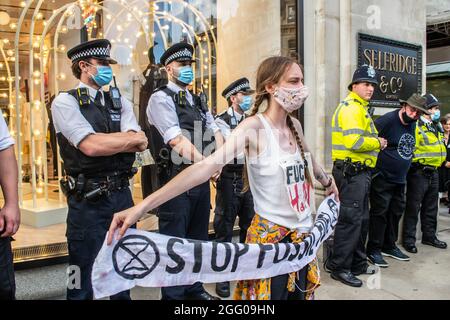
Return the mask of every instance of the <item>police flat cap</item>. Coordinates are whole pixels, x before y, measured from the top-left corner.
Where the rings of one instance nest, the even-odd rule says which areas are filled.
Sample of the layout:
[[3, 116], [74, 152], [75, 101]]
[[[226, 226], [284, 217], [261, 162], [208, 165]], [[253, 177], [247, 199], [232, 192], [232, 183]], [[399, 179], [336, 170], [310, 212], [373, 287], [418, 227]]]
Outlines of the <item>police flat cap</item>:
[[165, 66], [174, 61], [178, 61], [182, 62], [186, 61], [195, 62], [195, 60], [193, 60], [193, 55], [194, 49], [191, 44], [185, 43], [177, 43], [172, 46], [165, 51], [161, 57], [160, 62]]
[[360, 67], [354, 72], [352, 81], [349, 85], [348, 88], [351, 92], [353, 84], [364, 82], [371, 83], [375, 85], [378, 85], [378, 81], [376, 77], [376, 73], [375, 69], [371, 66], [367, 65], [364, 65]]
[[224, 90], [222, 93], [222, 96], [227, 99], [236, 94], [240, 92], [244, 93], [245, 94], [252, 94], [256, 91], [252, 89], [251, 89], [249, 80], [246, 78], [242, 78], [237, 80], [232, 83], [226, 88]]
[[72, 63], [84, 58], [95, 58], [101, 60], [105, 60], [112, 64], [118, 64], [115, 60], [110, 57], [111, 44], [109, 40], [105, 39], [97, 39], [85, 42], [84, 42], [74, 47], [67, 52], [67, 56], [72, 62]]

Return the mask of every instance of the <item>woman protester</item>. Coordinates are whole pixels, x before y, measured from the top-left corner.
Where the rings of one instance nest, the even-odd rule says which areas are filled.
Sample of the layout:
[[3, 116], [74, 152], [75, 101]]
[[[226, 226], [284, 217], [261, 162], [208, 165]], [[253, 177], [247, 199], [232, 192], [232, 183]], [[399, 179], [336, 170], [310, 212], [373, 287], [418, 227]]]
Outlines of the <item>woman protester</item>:
[[[209, 157], [183, 171], [162, 188], [131, 209], [116, 213], [110, 227], [107, 244], [111, 244], [113, 236], [119, 228], [117, 239], [122, 238], [129, 227], [136, 223], [142, 215], [172, 198], [206, 181], [239, 154], [245, 153], [247, 168], [248, 185], [252, 191], [254, 199], [255, 215], [247, 233], [246, 243], [301, 243], [308, 234], [313, 225], [311, 202], [313, 181], [308, 169], [311, 164], [316, 180], [325, 187], [327, 196], [333, 194], [338, 201], [338, 191], [334, 182], [316, 162], [312, 156], [309, 164], [305, 158], [305, 152], [309, 152], [300, 122], [289, 114], [301, 108], [308, 95], [307, 87], [303, 85], [303, 73], [299, 64], [291, 58], [276, 56], [264, 60], [258, 68], [256, 88], [256, 99], [250, 116], [237, 127], [223, 146]], [[240, 300], [263, 300], [314, 299], [314, 290], [319, 284], [319, 272], [316, 259], [298, 272], [269, 279], [239, 281], [233, 298]], [[267, 107], [264, 112], [258, 113], [264, 102]]]

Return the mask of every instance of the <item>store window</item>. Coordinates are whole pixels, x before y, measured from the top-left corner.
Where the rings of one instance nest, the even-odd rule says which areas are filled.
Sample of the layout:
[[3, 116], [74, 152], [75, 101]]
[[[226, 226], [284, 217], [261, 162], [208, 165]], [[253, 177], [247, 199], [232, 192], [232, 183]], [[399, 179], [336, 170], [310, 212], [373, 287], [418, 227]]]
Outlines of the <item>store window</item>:
[[[16, 151], [21, 172], [20, 195], [23, 222], [13, 244], [16, 262], [63, 255], [67, 249], [65, 245], [65, 215], [67, 210], [64, 196], [59, 192], [58, 181], [62, 174], [62, 168], [51, 120], [50, 106], [54, 96], [63, 90], [69, 90], [77, 85], [77, 80], [71, 75], [70, 62], [66, 56], [67, 50], [80, 42], [96, 38], [108, 38], [112, 43], [112, 55], [120, 63], [113, 67], [117, 83], [123, 95], [133, 103], [137, 118], [146, 104], [139, 101], [140, 89], [146, 79], [144, 72], [150, 63], [157, 64], [164, 50], [174, 43], [182, 41], [191, 43], [195, 49], [195, 82], [191, 90], [198, 91], [202, 90], [207, 94], [211, 111], [215, 114], [227, 109], [227, 101], [221, 97], [222, 90], [231, 82], [241, 77], [248, 77], [254, 87], [257, 67], [264, 58], [280, 54], [298, 58], [299, 23], [298, 18], [299, 0], [102, 0], [17, 1], [7, 0], [0, 3], [0, 10], [6, 11], [11, 19], [6, 23], [0, 22], [0, 33], [3, 40], [0, 44], [0, 106], [12, 134], [17, 139]], [[134, 179], [133, 195], [135, 202], [142, 201], [139, 173]], [[156, 218], [152, 216], [139, 224], [143, 228], [153, 230], [157, 228]], [[14, 43], [16, 30], [20, 30], [19, 43]]]

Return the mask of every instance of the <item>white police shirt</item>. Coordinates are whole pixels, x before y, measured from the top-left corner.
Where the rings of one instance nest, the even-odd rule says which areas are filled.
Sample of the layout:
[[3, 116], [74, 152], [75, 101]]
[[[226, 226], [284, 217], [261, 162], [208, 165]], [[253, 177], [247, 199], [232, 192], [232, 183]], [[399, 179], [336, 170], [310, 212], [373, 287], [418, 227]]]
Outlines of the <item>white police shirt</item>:
[[[215, 121], [220, 130], [224, 138], [225, 139], [226, 139], [230, 136], [231, 132], [231, 128], [230, 127], [224, 120], [220, 118], [216, 118]], [[230, 115], [231, 119], [231, 121], [236, 121], [236, 126], [240, 123], [243, 117], [244, 116], [239, 113], [234, 111], [233, 107], [229, 107], [227, 111], [228, 115]]]
[[[230, 127], [224, 120], [220, 118], [216, 118], [215, 121], [221, 132], [225, 140], [230, 136], [232, 131]], [[243, 117], [244, 116], [239, 113], [234, 111], [233, 107], [229, 107], [227, 111], [231, 118], [231, 121], [236, 121], [236, 126], [240, 123]], [[241, 154], [237, 155], [236, 159], [237, 159], [239, 164], [244, 164], [245, 154], [242, 152]]]
[[10, 135], [7, 125], [4, 118], [1, 115], [0, 124], [0, 151], [4, 151], [16, 143], [14, 140]]
[[[60, 93], [53, 101], [51, 109], [54, 125], [56, 133], [61, 133], [71, 144], [77, 148], [80, 142], [89, 135], [96, 133], [91, 125], [82, 114], [80, 110], [79, 104], [74, 97], [67, 93]], [[133, 106], [127, 99], [122, 96], [121, 99], [122, 106], [121, 115], [121, 132], [135, 131], [136, 132], [141, 131], [133, 111]], [[81, 82], [80, 82], [77, 88], [88, 88], [90, 96], [93, 102], [97, 94], [97, 90]], [[101, 102], [104, 106], [104, 93], [102, 87], [98, 90], [101, 94]]]
[[[150, 125], [154, 125], [163, 138], [165, 144], [167, 144], [173, 139], [182, 134], [174, 102], [171, 96], [169, 96], [161, 90], [153, 94], [150, 99], [147, 108], [147, 115]], [[176, 93], [185, 90], [188, 102], [193, 106], [193, 98], [191, 94], [188, 90], [183, 89], [174, 83], [169, 81], [166, 87]], [[206, 111], [207, 128], [212, 130], [215, 133], [221, 129], [217, 126], [211, 113]]]

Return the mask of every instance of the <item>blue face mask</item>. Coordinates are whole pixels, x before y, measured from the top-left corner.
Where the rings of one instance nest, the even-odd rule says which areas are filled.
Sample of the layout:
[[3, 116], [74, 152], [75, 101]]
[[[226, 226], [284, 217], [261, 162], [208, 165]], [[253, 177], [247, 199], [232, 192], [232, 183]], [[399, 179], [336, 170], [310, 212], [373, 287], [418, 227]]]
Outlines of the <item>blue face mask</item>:
[[440, 116], [441, 116], [440, 110], [437, 110], [431, 117], [431, 118], [433, 122], [438, 122], [440, 120]]
[[191, 66], [185, 66], [178, 69], [178, 74], [177, 79], [181, 82], [187, 85], [191, 84], [193, 82], [194, 76], [193, 70]]
[[243, 100], [239, 105], [242, 111], [247, 112], [250, 108], [253, 102], [251, 96], [245, 96], [244, 95]]
[[97, 74], [95, 75], [91, 75], [91, 76], [93, 80], [97, 85], [101, 87], [107, 85], [112, 81], [113, 77], [113, 72], [111, 67], [107, 66], [94, 66], [97, 70]]

